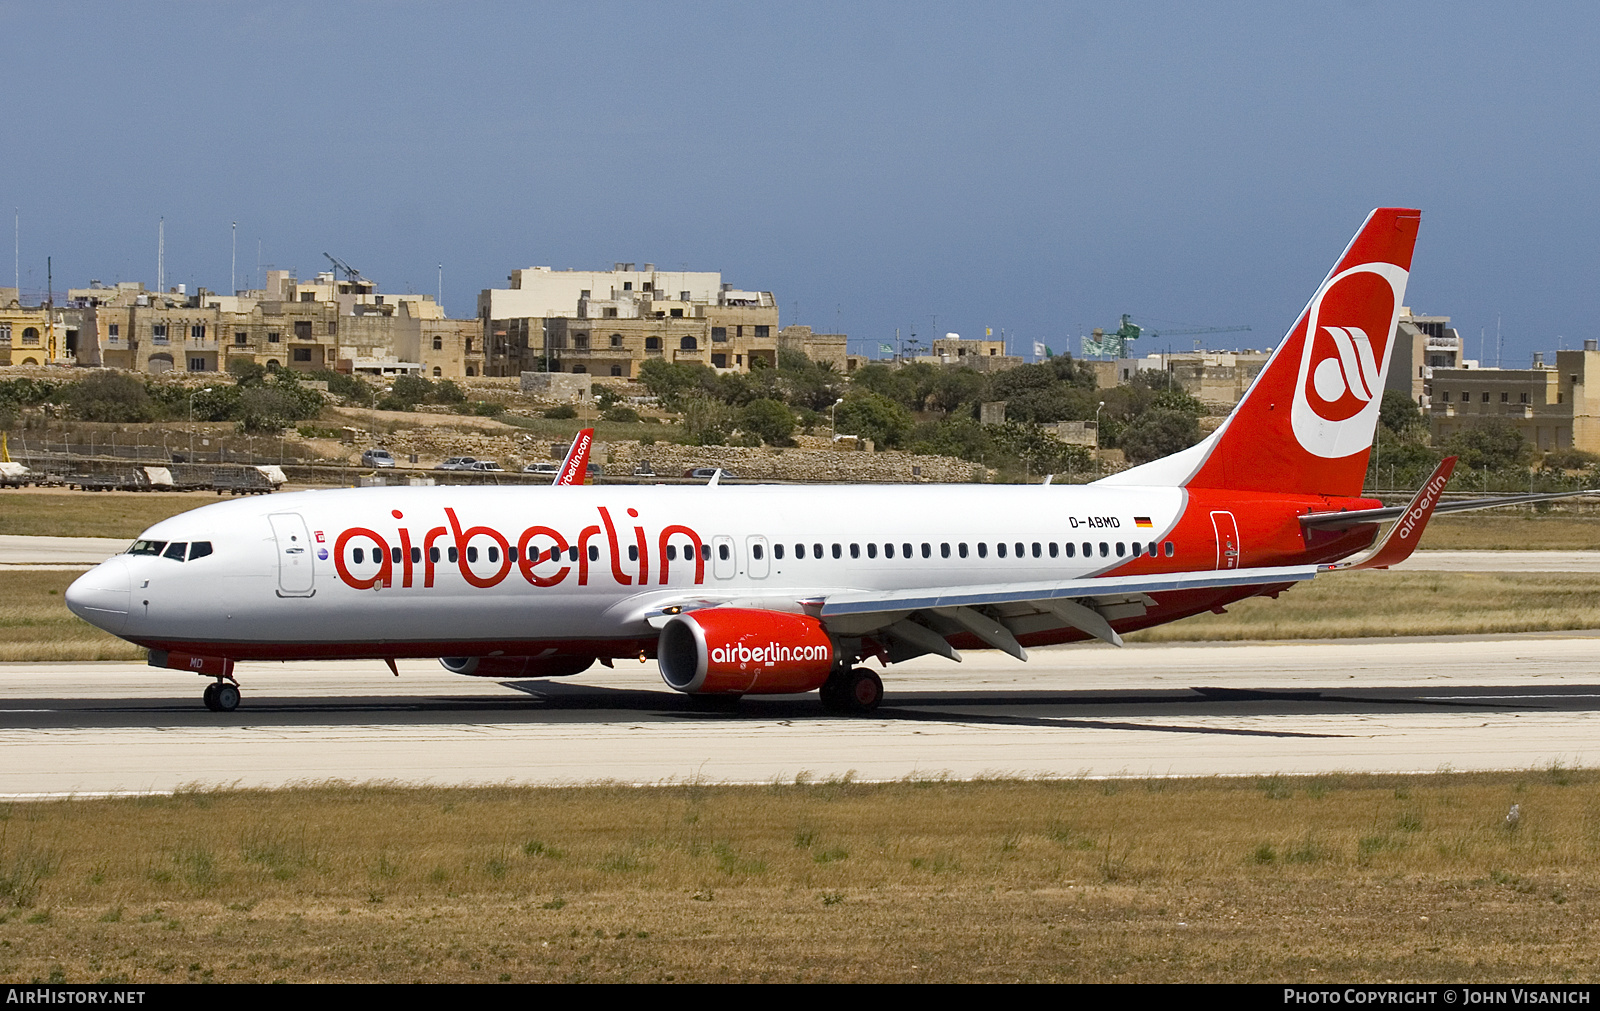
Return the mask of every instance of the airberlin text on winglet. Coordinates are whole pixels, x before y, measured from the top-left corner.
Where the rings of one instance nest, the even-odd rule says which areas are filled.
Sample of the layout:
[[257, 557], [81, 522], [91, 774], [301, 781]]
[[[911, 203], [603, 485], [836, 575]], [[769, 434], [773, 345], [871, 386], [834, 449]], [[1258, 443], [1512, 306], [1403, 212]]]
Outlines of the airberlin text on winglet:
[[[368, 527], [352, 527], [340, 532], [334, 542], [333, 562], [340, 579], [357, 590], [393, 586], [395, 574], [394, 548], [398, 547], [401, 588], [414, 587], [420, 565], [422, 588], [433, 587], [436, 573], [435, 543], [442, 539], [454, 548], [454, 561], [467, 584], [484, 589], [503, 583], [514, 567], [529, 584], [541, 587], [555, 586], [568, 578], [575, 566], [561, 562], [576, 562], [578, 586], [588, 585], [590, 577], [590, 541], [603, 533], [607, 542], [610, 576], [617, 585], [647, 585], [651, 574], [650, 540], [643, 525], [633, 525], [635, 572], [624, 571], [616, 524], [608, 507], [597, 507], [599, 522], [582, 528], [574, 541], [550, 526], [533, 524], [517, 535], [514, 548], [508, 536], [489, 526], [463, 527], [453, 507], [443, 509], [448, 525], [429, 528], [416, 541], [413, 530], [398, 525], [394, 535], [399, 544], [393, 544], [384, 534]], [[694, 561], [694, 584], [703, 584], [708, 551], [701, 536], [689, 526], [674, 524], [663, 527], [656, 538], [660, 585], [668, 584], [676, 550], [669, 550], [669, 541], [676, 536], [685, 539], [683, 562]], [[359, 577], [349, 571], [345, 548], [353, 542], [370, 544], [379, 567], [370, 577]], [[469, 543], [478, 536], [490, 539], [498, 550], [490, 557], [496, 571], [483, 576], [472, 570], [468, 552]], [[638, 510], [627, 508], [628, 517], [638, 519]], [[390, 511], [396, 521], [404, 518], [400, 510]], [[555, 569], [539, 571], [545, 565], [560, 565]]]

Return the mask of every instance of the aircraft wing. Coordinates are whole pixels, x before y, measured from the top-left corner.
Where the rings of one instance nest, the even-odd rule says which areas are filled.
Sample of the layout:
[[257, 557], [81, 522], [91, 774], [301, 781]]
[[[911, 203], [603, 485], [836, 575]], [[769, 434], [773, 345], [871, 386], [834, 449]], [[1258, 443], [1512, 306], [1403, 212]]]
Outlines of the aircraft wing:
[[1316, 564], [1165, 573], [1131, 576], [1111, 576], [1055, 581], [921, 588], [891, 591], [844, 591], [827, 595], [821, 609], [822, 618], [934, 608], [966, 607], [1114, 595], [1125, 595], [1176, 590], [1292, 583], [1313, 578], [1319, 570]]
[[[1410, 509], [1410, 505], [1369, 509], [1305, 514], [1300, 519], [1301, 526], [1308, 528], [1334, 530], [1398, 519]], [[1438, 503], [1433, 509], [1434, 514], [1441, 514], [1551, 501], [1562, 499], [1600, 494], [1600, 488], [1569, 492], [1526, 494]]]

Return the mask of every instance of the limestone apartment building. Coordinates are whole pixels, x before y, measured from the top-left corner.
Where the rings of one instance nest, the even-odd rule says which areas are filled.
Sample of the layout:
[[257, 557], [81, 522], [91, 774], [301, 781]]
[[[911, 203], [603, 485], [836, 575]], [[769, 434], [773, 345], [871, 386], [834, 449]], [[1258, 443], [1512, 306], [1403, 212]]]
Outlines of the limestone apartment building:
[[373, 374], [413, 373], [436, 378], [461, 378], [485, 374], [482, 336], [476, 320], [449, 320], [431, 296], [382, 294], [371, 280], [358, 277], [339, 281], [331, 271], [302, 282], [287, 271], [268, 271], [266, 288], [221, 295], [202, 288], [191, 294], [180, 285], [165, 292], [147, 290], [141, 282], [125, 282], [69, 290], [64, 304], [54, 310], [58, 339], [53, 359], [36, 335], [45, 331], [30, 317], [5, 325], [13, 316], [33, 314], [43, 319], [44, 309], [5, 308], [8, 289], [0, 292], [0, 364], [73, 364], [110, 367], [148, 373], [225, 371], [230, 361], [243, 360], [299, 371], [326, 369]]
[[1545, 353], [1534, 353], [1530, 369], [1434, 368], [1431, 374], [1432, 393], [1427, 411], [1434, 445], [1465, 428], [1491, 418], [1508, 420], [1531, 445], [1542, 451], [1571, 448], [1600, 453], [1600, 342], [1585, 339], [1583, 350], [1557, 350], [1554, 365], [1547, 362]]
[[485, 340], [487, 375], [508, 375], [545, 371], [634, 379], [644, 361], [693, 362], [721, 371], [746, 372], [755, 367], [776, 365], [778, 348], [792, 348], [845, 370], [845, 336], [812, 333], [807, 326], [780, 330], [778, 306], [772, 292], [737, 289], [722, 280], [721, 272], [660, 271], [652, 264], [616, 263], [610, 271], [556, 270], [542, 265], [512, 271], [507, 289], [483, 289], [477, 306]]

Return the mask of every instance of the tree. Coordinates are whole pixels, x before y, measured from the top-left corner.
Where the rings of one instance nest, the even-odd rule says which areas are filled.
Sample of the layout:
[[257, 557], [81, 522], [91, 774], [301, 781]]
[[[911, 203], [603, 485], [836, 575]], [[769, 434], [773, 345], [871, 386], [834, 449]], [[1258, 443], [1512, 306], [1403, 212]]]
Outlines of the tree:
[[101, 422], [145, 422], [155, 420], [159, 412], [145, 384], [131, 375], [113, 372], [101, 372], [89, 376], [70, 387], [68, 401], [72, 415], [84, 421]]
[[247, 433], [266, 434], [281, 432], [299, 418], [298, 406], [293, 397], [279, 389], [259, 387], [245, 390], [240, 396], [236, 407], [240, 429]]
[[1506, 419], [1493, 418], [1483, 420], [1456, 433], [1447, 439], [1444, 447], [1447, 452], [1458, 456], [1463, 467], [1474, 470], [1503, 470], [1526, 467], [1533, 451], [1519, 430]]
[[1417, 405], [1411, 399], [1408, 394], [1393, 390], [1386, 390], [1381, 401], [1379, 421], [1392, 434], [1401, 435], [1420, 429], [1426, 429], [1426, 421]]
[[915, 423], [910, 413], [904, 406], [882, 395], [868, 391], [853, 391], [837, 409], [837, 426], [840, 431], [873, 440], [878, 447], [896, 447], [910, 435]]
[[227, 368], [228, 373], [233, 377], [237, 385], [243, 387], [262, 386], [268, 373], [264, 365], [249, 359], [236, 358], [229, 361]]
[[1197, 443], [1200, 438], [1198, 420], [1192, 413], [1168, 408], [1154, 408], [1145, 412], [1125, 427], [1118, 438], [1118, 444], [1132, 463], [1143, 463], [1170, 455]]
[[409, 410], [430, 399], [434, 391], [432, 383], [424, 377], [406, 374], [396, 377], [391, 387], [390, 397], [406, 405], [403, 409]]
[[699, 396], [685, 401], [683, 410], [685, 431], [691, 443], [702, 445], [724, 445], [735, 425], [735, 412], [729, 405], [709, 397]]
[[740, 412], [739, 425], [742, 430], [760, 437], [762, 441], [775, 446], [789, 444], [795, 425], [793, 410], [781, 402], [770, 399], [758, 399], [750, 402]]

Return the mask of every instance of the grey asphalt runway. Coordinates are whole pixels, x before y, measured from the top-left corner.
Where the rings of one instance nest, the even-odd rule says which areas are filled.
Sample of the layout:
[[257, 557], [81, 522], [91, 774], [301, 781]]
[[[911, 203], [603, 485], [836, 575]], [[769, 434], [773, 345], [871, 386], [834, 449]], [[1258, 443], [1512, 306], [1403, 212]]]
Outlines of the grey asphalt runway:
[[396, 679], [380, 662], [240, 665], [245, 702], [235, 714], [208, 713], [200, 703], [201, 678], [127, 663], [0, 664], [0, 795], [16, 798], [174, 790], [188, 785], [270, 787], [330, 780], [443, 784], [627, 782], [762, 782], [846, 775], [877, 780], [916, 776], [1144, 776], [1511, 769], [1585, 764], [1600, 754], [1600, 632], [1271, 643], [1062, 647], [1033, 651], [1030, 663], [970, 652], [962, 665], [932, 658], [888, 670], [885, 707], [869, 718], [826, 716], [813, 696], [748, 698], [730, 710], [709, 710], [665, 688], [651, 663], [598, 667], [573, 679], [499, 683], [451, 675], [430, 662], [402, 662]]

